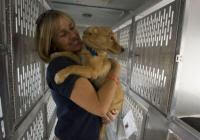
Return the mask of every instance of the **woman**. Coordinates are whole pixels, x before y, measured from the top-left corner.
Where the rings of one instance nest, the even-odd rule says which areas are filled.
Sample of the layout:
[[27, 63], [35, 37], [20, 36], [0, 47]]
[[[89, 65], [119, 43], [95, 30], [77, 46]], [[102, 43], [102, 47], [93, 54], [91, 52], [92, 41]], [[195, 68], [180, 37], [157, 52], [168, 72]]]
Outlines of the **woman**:
[[109, 73], [108, 79], [101, 88], [97, 89], [96, 90], [91, 81], [83, 77], [76, 75], [70, 75], [61, 85], [56, 85], [54, 81], [54, 77], [57, 72], [67, 66], [79, 64], [79, 57], [75, 54], [80, 51], [83, 46], [83, 44], [77, 31], [75, 27], [75, 24], [71, 17], [62, 12], [54, 10], [49, 10], [42, 14], [38, 19], [36, 23], [37, 24], [36, 31], [36, 42], [38, 53], [41, 59], [45, 62], [49, 63], [47, 70], [47, 81], [48, 85], [51, 90], [52, 96], [56, 104], [57, 108], [57, 113], [58, 121], [56, 125], [55, 131], [55, 135], [61, 140], [98, 140], [99, 134], [99, 129], [102, 122], [102, 117], [105, 124], [111, 121], [117, 116], [118, 112], [115, 110], [108, 110], [111, 103], [117, 87], [117, 82], [120, 71], [120, 65], [111, 59], [112, 67]]

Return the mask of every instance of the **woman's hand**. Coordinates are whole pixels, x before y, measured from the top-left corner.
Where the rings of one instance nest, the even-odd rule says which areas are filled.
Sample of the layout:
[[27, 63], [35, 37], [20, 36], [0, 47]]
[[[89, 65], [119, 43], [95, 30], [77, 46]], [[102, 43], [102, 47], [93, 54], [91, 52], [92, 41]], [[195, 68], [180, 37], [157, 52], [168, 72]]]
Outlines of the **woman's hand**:
[[107, 113], [105, 118], [102, 118], [103, 123], [106, 124], [110, 123], [111, 122], [116, 119], [119, 113], [119, 111], [115, 109], [112, 110]]
[[117, 61], [113, 59], [109, 59], [109, 60], [111, 63], [111, 69], [109, 73], [111, 75], [118, 77], [120, 74], [120, 65]]

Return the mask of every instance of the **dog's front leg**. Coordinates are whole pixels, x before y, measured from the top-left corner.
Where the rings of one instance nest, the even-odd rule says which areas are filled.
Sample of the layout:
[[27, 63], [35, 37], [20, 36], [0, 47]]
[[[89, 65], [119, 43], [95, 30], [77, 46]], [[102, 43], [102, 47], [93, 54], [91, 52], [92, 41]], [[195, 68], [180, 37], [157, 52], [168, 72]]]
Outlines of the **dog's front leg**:
[[63, 69], [57, 72], [54, 78], [54, 80], [56, 84], [60, 84], [64, 82], [64, 81], [69, 75], [73, 74], [83, 76], [81, 77], [92, 78], [93, 76], [93, 68], [89, 66], [85, 66], [73, 65], [75, 66], [70, 66]]

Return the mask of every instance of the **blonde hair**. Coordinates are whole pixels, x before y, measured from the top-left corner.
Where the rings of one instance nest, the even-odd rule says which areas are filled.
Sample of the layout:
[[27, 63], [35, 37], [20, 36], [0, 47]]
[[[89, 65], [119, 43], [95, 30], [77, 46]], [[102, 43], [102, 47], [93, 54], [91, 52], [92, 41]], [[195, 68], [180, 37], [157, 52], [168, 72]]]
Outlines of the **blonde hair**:
[[36, 22], [37, 26], [36, 27], [36, 46], [39, 57], [45, 62], [48, 63], [50, 60], [50, 56], [55, 50], [56, 49], [51, 47], [54, 47], [51, 45], [53, 36], [54, 36], [55, 32], [57, 29], [59, 25], [59, 22], [61, 18], [64, 18], [68, 20], [71, 20], [73, 24], [75, 24], [73, 20], [70, 16], [63, 12], [55, 10], [48, 10], [39, 16]]

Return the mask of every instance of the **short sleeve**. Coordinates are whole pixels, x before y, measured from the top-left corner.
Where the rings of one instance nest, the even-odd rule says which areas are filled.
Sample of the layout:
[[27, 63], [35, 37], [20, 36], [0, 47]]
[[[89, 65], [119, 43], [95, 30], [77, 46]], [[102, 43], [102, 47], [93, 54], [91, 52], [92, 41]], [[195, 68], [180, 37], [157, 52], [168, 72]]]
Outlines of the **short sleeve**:
[[60, 70], [69, 66], [76, 65], [77, 65], [77, 63], [66, 57], [60, 57], [56, 58], [50, 62], [48, 67], [47, 70], [47, 76], [46, 74], [47, 83], [50, 89], [64, 97], [69, 98], [71, 95], [72, 90], [77, 79], [81, 77], [78, 75], [72, 75], [68, 76], [62, 84], [59, 84], [57, 85], [54, 80], [55, 74]]

